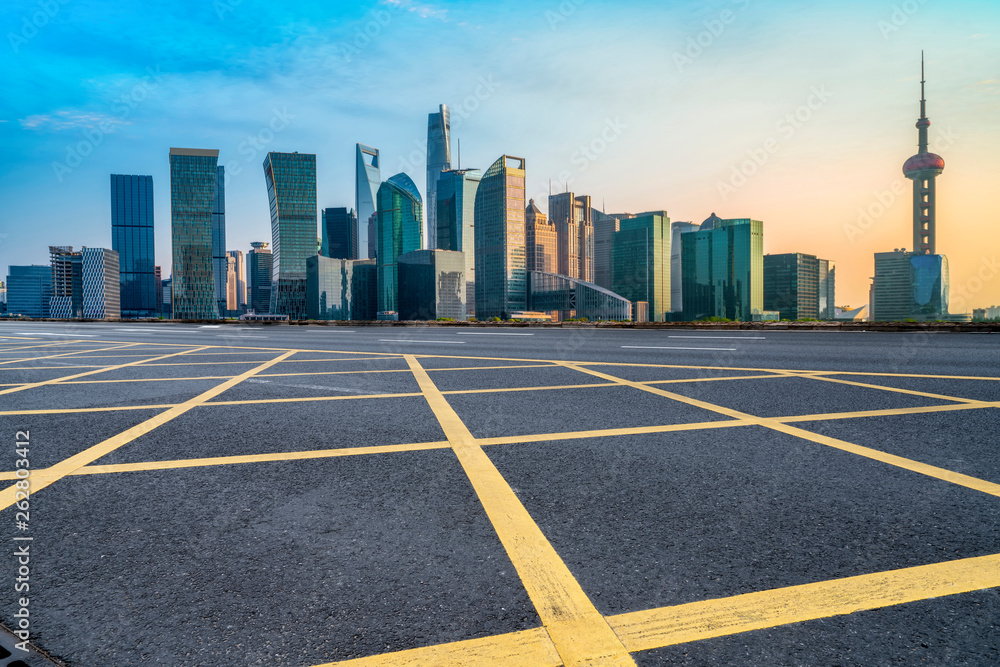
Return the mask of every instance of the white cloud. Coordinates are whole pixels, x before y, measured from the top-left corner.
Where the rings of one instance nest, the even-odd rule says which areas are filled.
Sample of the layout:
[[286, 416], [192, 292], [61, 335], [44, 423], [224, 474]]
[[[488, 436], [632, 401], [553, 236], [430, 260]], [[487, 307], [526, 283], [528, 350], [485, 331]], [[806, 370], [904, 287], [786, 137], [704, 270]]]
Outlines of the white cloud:
[[[49, 129], [57, 131], [96, 127], [101, 126], [104, 131], [113, 131], [123, 125], [130, 124], [119, 116], [75, 110], [61, 110], [50, 114], [35, 114], [19, 120], [21, 126], [26, 129], [40, 130]], [[109, 125], [111, 130], [104, 129]]]
[[447, 16], [448, 10], [426, 4], [420, 4], [411, 0], [384, 0], [384, 3], [402, 10], [408, 11], [416, 14], [422, 18], [435, 18], [447, 22]]

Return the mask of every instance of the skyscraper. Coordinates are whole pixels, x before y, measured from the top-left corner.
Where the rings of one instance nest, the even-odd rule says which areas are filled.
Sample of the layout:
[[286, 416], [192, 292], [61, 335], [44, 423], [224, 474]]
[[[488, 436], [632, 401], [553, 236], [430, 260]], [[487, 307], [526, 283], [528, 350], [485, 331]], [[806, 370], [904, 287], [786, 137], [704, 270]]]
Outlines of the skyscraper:
[[558, 249], [556, 228], [535, 204], [533, 198], [529, 203], [525, 213], [526, 217], [526, 270], [554, 274], [558, 273], [557, 266], [557, 253]]
[[372, 252], [376, 244], [371, 237], [374, 227], [372, 223], [376, 210], [376, 200], [377, 192], [381, 184], [381, 180], [378, 149], [366, 146], [359, 143], [356, 147], [356, 204], [355, 209], [359, 226], [358, 243], [358, 259], [373, 258]]
[[82, 253], [73, 251], [72, 246], [49, 246], [52, 290], [49, 305], [49, 317], [63, 319], [83, 317], [82, 274]]
[[247, 305], [247, 294], [246, 271], [243, 251], [230, 249], [227, 253], [232, 271], [227, 279], [227, 309], [237, 314], [245, 312]]
[[678, 222], [671, 223], [670, 287], [671, 291], [671, 312], [678, 313], [683, 312], [682, 250], [681, 234], [699, 230], [699, 225], [689, 222]]
[[815, 255], [799, 253], [786, 253], [763, 256], [763, 310], [778, 311], [781, 320], [817, 319], [820, 317], [820, 304], [819, 283], [820, 261]]
[[558, 249], [557, 254], [558, 258], [557, 273], [589, 282], [594, 282], [594, 231], [592, 217], [591, 200], [589, 196], [577, 196], [571, 192], [567, 192], [549, 196], [549, 220], [555, 226]]
[[172, 261], [171, 304], [174, 319], [215, 319], [219, 317], [218, 301], [216, 297], [213, 262], [213, 218], [219, 174], [217, 150], [170, 148]]
[[343, 208], [323, 208], [321, 226], [321, 247], [320, 254], [326, 257], [341, 259], [358, 259], [358, 221], [355, 211]]
[[110, 176], [111, 190], [112, 247], [118, 253], [120, 265], [120, 304], [121, 316], [125, 318], [155, 317], [160, 309], [157, 299], [158, 286], [155, 271], [153, 189], [152, 177], [147, 175], [116, 175]]
[[41, 265], [18, 266], [12, 265], [8, 267], [6, 284], [7, 290], [7, 312], [12, 315], [18, 315], [35, 318], [49, 318], [52, 292], [52, 273], [51, 266]]
[[467, 170], [450, 170], [441, 173], [437, 185], [437, 228], [438, 240], [437, 245], [439, 249], [462, 252], [464, 256], [466, 289], [466, 311], [469, 316], [475, 315], [475, 200], [482, 177], [481, 171], [473, 169]]
[[763, 311], [763, 222], [747, 219], [722, 220], [713, 213], [701, 226], [699, 231], [682, 234], [682, 261], [684, 312], [685, 319], [690, 320], [718, 317], [739, 321], [751, 321]]
[[103, 248], [82, 248], [82, 316], [87, 319], [117, 319], [121, 318], [120, 301], [119, 255], [116, 251]]
[[670, 299], [670, 259], [671, 225], [667, 211], [654, 211], [619, 220], [619, 230], [612, 236], [612, 292], [628, 299], [634, 304], [641, 302], [648, 303], [648, 321], [662, 322], [667, 320], [667, 313], [671, 312]]
[[259, 314], [269, 313], [272, 276], [273, 258], [267, 242], [254, 242], [250, 244], [253, 249], [248, 253], [246, 271], [249, 292], [248, 297], [248, 308]]
[[611, 265], [612, 237], [615, 232], [619, 231], [619, 218], [605, 213], [594, 208], [592, 212], [594, 232], [594, 282], [598, 285], [607, 289], [611, 288]]
[[225, 168], [221, 165], [217, 167], [215, 192], [213, 200], [212, 225], [212, 235], [213, 269], [216, 297], [220, 314], [223, 315], [227, 309], [227, 289], [228, 259], [226, 253], [225, 186]]
[[376, 319], [377, 301], [377, 272], [374, 260], [345, 260], [318, 255], [307, 259], [307, 306], [309, 319], [370, 321]]
[[476, 315], [478, 319], [494, 318], [510, 319], [513, 312], [524, 311], [527, 303], [525, 217], [525, 159], [503, 155], [485, 172], [476, 196], [475, 217]]
[[836, 277], [836, 266], [834, 261], [821, 259], [819, 261], [819, 318], [823, 320], [833, 320], [836, 316], [836, 297], [835, 293]]
[[943, 172], [945, 165], [943, 158], [928, 151], [928, 130], [931, 124], [926, 114], [926, 102], [923, 57], [921, 67], [922, 72], [920, 110], [921, 115], [916, 124], [919, 137], [918, 143], [919, 149], [917, 154], [907, 160], [903, 168], [905, 177], [913, 181], [913, 254], [932, 255], [936, 253], [936, 177]]
[[399, 320], [435, 320], [439, 318], [449, 318], [462, 321], [467, 317], [465, 299], [464, 253], [444, 250], [418, 250], [402, 254], [398, 258], [398, 284]]
[[441, 104], [438, 112], [429, 114], [428, 123], [427, 148], [426, 214], [426, 220], [424, 224], [424, 235], [427, 249], [438, 249], [437, 208], [437, 198], [438, 181], [442, 172], [451, 169], [450, 122], [450, 112], [447, 105]]
[[273, 260], [270, 313], [288, 315], [290, 320], [306, 319], [306, 261], [308, 257], [316, 255], [317, 221], [316, 178], [316, 156], [312, 154], [270, 152], [263, 163], [271, 212]]
[[398, 258], [401, 254], [422, 249], [422, 220], [423, 208], [420, 193], [410, 177], [403, 172], [389, 178], [379, 189], [377, 194], [378, 216], [377, 232], [378, 244], [377, 256], [379, 297], [378, 302], [378, 313], [398, 313]]

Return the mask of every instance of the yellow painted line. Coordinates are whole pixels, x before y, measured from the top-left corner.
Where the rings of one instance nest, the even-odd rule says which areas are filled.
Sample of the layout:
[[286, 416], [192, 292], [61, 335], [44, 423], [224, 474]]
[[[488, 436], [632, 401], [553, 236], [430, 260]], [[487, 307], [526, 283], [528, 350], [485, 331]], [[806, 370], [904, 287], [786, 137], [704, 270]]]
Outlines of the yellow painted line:
[[590, 430], [511, 436], [504, 436], [478, 439], [478, 443], [482, 446], [508, 445], [580, 439], [603, 438], [701, 430], [707, 430], [754, 425], [753, 423], [740, 420], [723, 420], [725, 421], [703, 422], [681, 424]]
[[407, 355], [406, 359], [429, 405], [443, 429], [499, 537], [564, 664], [568, 667], [583, 665], [636, 665], [604, 618], [597, 610], [510, 487], [415, 357]]
[[[62, 382], [96, 374], [144, 364], [146, 360], [141, 360], [113, 366], [103, 367], [99, 369], [53, 379], [37, 382], [25, 384], [17, 387], [0, 390], [0, 395], [4, 395], [38, 387], [55, 385]], [[185, 354], [187, 350], [179, 352], [176, 352], [158, 357], [152, 359], [164, 359]]]
[[[19, 359], [0, 361], [0, 365], [11, 364], [24, 361], [38, 361], [47, 359], [64, 358], [79, 354], [82, 351], [72, 351], [54, 355], [50, 355], [28, 359]], [[88, 351], [108, 351], [118, 349], [124, 349], [136, 345], [136, 343], [119, 343], [112, 347], [103, 348], [98, 350], [85, 350]]]
[[778, 589], [613, 616], [608, 620], [630, 651], [642, 651], [785, 625], [992, 588], [1000, 586], [1000, 554], [877, 573]]
[[95, 407], [68, 409], [49, 409], [27, 410], [0, 411], [0, 416], [16, 416], [49, 415], [77, 414], [103, 412], [129, 411], [136, 410], [164, 410], [176, 407], [176, 404], [164, 404], [160, 405], [148, 405], [109, 407]]
[[815, 380], [873, 389], [940, 400], [972, 404], [982, 407], [992, 407], [991, 403], [974, 399], [969, 399], [895, 387], [875, 384], [858, 382], [836, 378], [821, 376], [814, 376], [804, 375], [801, 377], [807, 377]]
[[[108, 367], [97, 364], [90, 364], [86, 365], [47, 366], [15, 367], [10, 367], [0, 368], [0, 373], [7, 371], [26, 371], [49, 370], [72, 370], [84, 368], [101, 368]], [[31, 361], [29, 360], [18, 360], [21, 361]]]
[[[30, 492], [33, 494], [81, 468], [112, 452], [213, 398], [241, 382], [272, 366], [293, 353], [289, 351], [215, 387], [185, 402], [167, 410], [119, 434], [45, 469], [33, 472], [29, 479], [30, 483]], [[0, 492], [0, 510], [6, 509], [15, 502], [16, 486], [12, 485]]]
[[877, 450], [818, 434], [786, 424], [773, 418], [761, 418], [728, 408], [645, 385], [566, 363], [567, 367], [608, 380], [613, 381], [697, 407], [768, 428], [793, 436], [911, 471], [995, 496], [1000, 497], [1000, 484], [997, 484]]
[[615, 387], [616, 383], [609, 383], [597, 383], [568, 385], [525, 387], [501, 388], [441, 391], [446, 395], [481, 394], [518, 392], [539, 391], [566, 390], [588, 388]]
[[[60, 385], [112, 384], [123, 384], [145, 382], [195, 381], [202, 380], [215, 380], [228, 379], [235, 376], [231, 375], [223, 376], [207, 376], [184, 378], [162, 377], [164, 378], [141, 378], [114, 380], [89, 380], [69, 381], [59, 382]], [[17, 384], [4, 384], [0, 386], [20, 386]]]
[[876, 410], [808, 415], [800, 415], [775, 418], [773, 420], [785, 423], [791, 423], [815, 421], [831, 421], [845, 419], [907, 415], [984, 409], [988, 407], [1000, 407], [1000, 403], [996, 403], [981, 405], [964, 403], [960, 404], [950, 404], [931, 406]]
[[682, 383], [705, 382], [717, 382], [737, 380], [751, 380], [790, 377], [795, 375], [787, 373], [779, 374], [767, 374], [739, 376], [711, 377], [645, 381], [639, 383], [648, 385], [663, 384]]
[[6, 347], [0, 348], [0, 353], [10, 352], [29, 349], [47, 348], [56, 347], [65, 347], [70, 345], [72, 343], [62, 342], [57, 342], [40, 345], [34, 345], [10, 347]]
[[[324, 664], [315, 667], [494, 667], [501, 665], [529, 667], [559, 667], [563, 663], [544, 629], [538, 628], [525, 631], [457, 642], [381, 655]], [[605, 663], [591, 663], [596, 665]]]
[[887, 373], [866, 372], [854, 371], [856, 372], [840, 371], [827, 371], [826, 374], [833, 375], [868, 376], [877, 377], [904, 378], [933, 379], [967, 380], [988, 381], [1000, 381], [1000, 377], [996, 376], [967, 376], [945, 375], [911, 374]]
[[291, 398], [259, 399], [205, 402], [204, 407], [252, 405], [278, 404], [285, 403], [316, 402], [332, 401], [399, 398], [421, 397], [419, 392], [412, 393], [379, 394], [361, 395], [346, 395], [311, 397]]

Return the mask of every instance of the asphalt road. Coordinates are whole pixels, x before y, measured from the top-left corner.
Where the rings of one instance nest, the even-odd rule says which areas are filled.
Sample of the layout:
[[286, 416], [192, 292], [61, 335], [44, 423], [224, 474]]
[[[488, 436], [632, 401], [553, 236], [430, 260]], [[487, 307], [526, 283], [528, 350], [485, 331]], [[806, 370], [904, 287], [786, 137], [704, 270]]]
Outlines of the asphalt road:
[[[1000, 412], [1000, 338], [996, 335], [415, 327], [319, 327], [0, 323], [0, 434], [9, 447], [0, 454], [0, 489], [14, 483], [16, 431], [30, 430], [31, 526], [19, 532], [12, 491], [1, 491], [5, 539], [31, 535], [31, 633], [38, 645], [70, 665], [281, 665], [309, 667], [380, 655], [385, 660], [353, 664], [616, 664], [767, 665], [1000, 664]], [[17, 562], [0, 557], [3, 624], [15, 626]]]

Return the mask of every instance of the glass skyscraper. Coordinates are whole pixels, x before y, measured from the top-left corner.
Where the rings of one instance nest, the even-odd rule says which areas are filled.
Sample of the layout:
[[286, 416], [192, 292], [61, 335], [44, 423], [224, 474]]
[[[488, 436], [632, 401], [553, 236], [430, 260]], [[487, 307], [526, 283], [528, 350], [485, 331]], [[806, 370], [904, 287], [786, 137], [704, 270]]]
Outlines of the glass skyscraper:
[[763, 310], [778, 311], [781, 320], [818, 319], [820, 315], [819, 272], [820, 260], [814, 255], [798, 253], [787, 253], [763, 256]]
[[270, 152], [263, 163], [271, 214], [273, 258], [270, 313], [288, 315], [290, 320], [306, 319], [306, 258], [316, 255], [317, 223], [316, 182], [316, 156], [312, 154]]
[[648, 316], [650, 321], [662, 322], [667, 320], [667, 315], [670, 311], [670, 264], [671, 222], [665, 210], [639, 214], [635, 217], [618, 220], [619, 231], [612, 234], [612, 292], [628, 299], [634, 303], [643, 302], [648, 303]]
[[358, 259], [373, 258], [377, 245], [376, 239], [371, 238], [374, 228], [371, 223], [376, 212], [376, 197], [381, 184], [381, 176], [378, 149], [357, 143], [356, 148], [356, 204], [355, 209], [358, 222]]
[[321, 226], [321, 249], [320, 254], [326, 257], [340, 259], [358, 259], [358, 221], [355, 211], [343, 208], [323, 208]]
[[435, 320], [439, 318], [449, 318], [462, 321], [467, 317], [465, 299], [465, 259], [462, 252], [439, 250], [418, 250], [398, 256], [398, 311], [400, 320]]
[[670, 285], [671, 289], [670, 310], [674, 313], [681, 313], [683, 309], [682, 251], [681, 234], [699, 230], [699, 225], [694, 223], [677, 221], [671, 223]]
[[476, 315], [478, 319], [495, 318], [510, 319], [513, 312], [525, 311], [527, 302], [525, 216], [525, 159], [504, 155], [485, 172], [476, 195], [475, 218]]
[[763, 312], [763, 222], [747, 219], [722, 220], [714, 214], [701, 225], [699, 231], [682, 234], [682, 259], [684, 319], [696, 320], [712, 317], [720, 317], [738, 321], [752, 321], [754, 315]]
[[113, 250], [101, 248], [82, 248], [82, 305], [83, 317], [87, 319], [117, 319], [121, 317], [120, 304], [119, 254]]
[[377, 255], [379, 296], [378, 301], [378, 313], [398, 313], [398, 258], [401, 254], [422, 249], [422, 202], [420, 194], [411, 178], [404, 173], [394, 175], [381, 185], [377, 193], [378, 219], [377, 230], [378, 246]]
[[836, 315], [836, 298], [835, 294], [836, 276], [836, 266], [834, 261], [821, 259], [819, 261], [819, 318], [825, 320], [833, 320]]
[[45, 265], [36, 265], [20, 266], [10, 265], [8, 271], [6, 283], [7, 293], [7, 312], [12, 315], [18, 315], [35, 318], [48, 318], [50, 313], [49, 307], [52, 294], [52, 273], [51, 266]]
[[549, 222], [555, 226], [557, 237], [557, 269], [556, 273], [594, 283], [594, 231], [592, 217], [591, 197], [587, 196], [577, 196], [571, 192], [554, 194], [549, 196]]
[[83, 317], [82, 273], [82, 252], [74, 252], [72, 246], [49, 246], [50, 257], [52, 294], [49, 304], [49, 316], [53, 318], [66, 319]]
[[220, 316], [216, 294], [213, 261], [213, 215], [215, 211], [216, 189], [219, 176], [217, 150], [170, 148], [172, 261], [171, 304], [174, 319], [216, 319]]
[[439, 178], [443, 172], [451, 169], [450, 123], [450, 112], [447, 105], [441, 104], [438, 112], [429, 114], [428, 123], [427, 150], [426, 211], [427, 216], [424, 225], [424, 237], [427, 243], [427, 249], [436, 249], [440, 247], [438, 240], [437, 210], [438, 200], [437, 190]]
[[377, 299], [377, 270], [374, 260], [345, 260], [318, 255], [307, 259], [307, 308], [309, 319], [370, 321], [376, 319]]
[[475, 201], [482, 176], [481, 170], [451, 170], [442, 172], [437, 183], [437, 245], [439, 249], [462, 252], [465, 258], [466, 304], [467, 315], [471, 316], [475, 314]]
[[248, 307], [257, 314], [265, 314], [269, 312], [273, 262], [273, 258], [267, 242], [251, 242], [252, 249], [247, 255], [246, 271], [248, 290]]
[[213, 269], [216, 298], [220, 315], [224, 314], [228, 309], [227, 299], [228, 261], [226, 246], [225, 191], [225, 175], [224, 166], [217, 166], [216, 185], [213, 201], [212, 222], [212, 237]]
[[157, 280], [155, 267], [153, 190], [152, 175], [116, 175], [110, 176], [111, 188], [112, 247], [118, 254], [120, 265], [120, 303], [121, 317], [128, 318], [156, 317], [160, 309], [157, 299]]
[[592, 209], [594, 233], [594, 281], [597, 285], [610, 289], [611, 285], [611, 259], [613, 234], [619, 230], [619, 219], [596, 209]]

